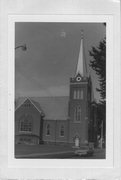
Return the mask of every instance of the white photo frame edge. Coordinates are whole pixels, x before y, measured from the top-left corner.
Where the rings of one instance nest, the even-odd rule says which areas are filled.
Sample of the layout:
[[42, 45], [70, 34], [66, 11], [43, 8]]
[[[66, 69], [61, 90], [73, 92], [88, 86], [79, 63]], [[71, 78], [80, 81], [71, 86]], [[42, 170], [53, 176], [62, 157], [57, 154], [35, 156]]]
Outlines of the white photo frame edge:
[[[116, 117], [117, 122], [115, 123], [114, 130], [114, 142], [113, 151], [114, 157], [113, 166], [109, 167], [99, 168], [81, 168], [83, 169], [77, 168], [73, 169], [69, 168], [65, 172], [65, 169], [61, 168], [43, 168], [42, 170], [34, 168], [34, 169], [25, 168], [19, 169], [21, 168], [14, 168], [11, 166], [11, 162], [10, 162], [9, 166], [8, 166], [6, 154], [6, 150], [4, 147], [6, 148], [6, 144], [2, 141], [1, 160], [1, 177], [4, 178], [21, 178], [26, 179], [31, 178], [29, 179], [36, 178], [42, 178], [46, 179], [51, 177], [52, 178], [68, 178], [75, 179], [75, 177], [79, 179], [81, 178], [108, 179], [120, 179], [120, 167], [121, 169], [120, 162], [121, 157], [120, 152], [120, 121], [120, 69], [120, 45], [119, 47], [120, 41], [120, 30], [119, 25], [120, 27], [119, 13], [115, 7], [119, 5], [119, 3], [116, 4], [116, 0], [113, 4], [113, 0], [112, 2], [108, 3], [116, 6], [113, 8], [111, 10], [111, 6], [109, 6], [109, 9], [102, 11], [101, 7], [97, 9], [93, 8], [93, 13], [96, 15], [97, 10], [99, 13], [98, 15], [106, 14], [107, 16], [110, 15], [113, 17], [113, 26], [114, 34], [113, 32], [114, 49], [113, 47], [114, 53], [114, 57], [116, 60], [116, 62], [113, 68], [114, 68], [113, 81], [114, 86], [112, 87], [117, 87], [118, 88], [114, 90], [114, 117]], [[26, 11], [21, 12], [17, 10], [11, 8], [12, 15], [13, 14], [21, 14]], [[6, 62], [7, 61], [6, 54], [4, 54], [4, 50], [1, 51], [1, 52], [3, 60], [2, 61], [6, 60], [4, 63], [8, 66]], [[6, 40], [4, 33], [2, 39], [3, 47], [6, 48], [6, 46], [7, 42], [3, 43], [3, 38], [6, 42]], [[5, 13], [6, 13], [6, 8], [3, 17], [2, 23], [7, 20]], [[70, 11], [70, 15], [77, 14], [79, 13], [79, 11], [77, 12], [73, 10]], [[5, 136], [4, 131], [4, 129], [1, 129], [3, 140]], [[1, 75], [5, 74], [4, 73], [5, 68], [6, 67], [2, 66], [3, 70], [1, 71]], [[3, 89], [4, 87], [3, 91], [5, 91], [6, 86], [2, 80]], [[88, 8], [87, 13], [87, 14], [91, 14], [92, 11]], [[3, 108], [5, 104], [2, 99], [1, 107], [2, 106]], [[4, 122], [1, 123], [1, 128], [4, 128]], [[2, 92], [2, 97], [7, 94], [5, 93], [7, 92]], [[118, 103], [118, 107], [116, 110], [115, 107]], [[7, 136], [9, 141], [10, 136]], [[2, 79], [7, 79], [6, 77]], [[107, 4], [105, 0], [106, 6]], [[44, 11], [40, 12], [43, 13]], [[35, 13], [35, 11], [32, 12]], [[116, 137], [117, 135], [118, 139]], [[11, 161], [11, 158], [9, 160]], [[33, 170], [33, 172], [30, 171]], [[2, 114], [3, 115], [4, 111]], [[56, 169], [56, 174], [55, 172]]]
[[[8, 46], [9, 54], [9, 63], [11, 63], [7, 66], [9, 67], [8, 73], [9, 81], [9, 88], [10, 86], [9, 93], [9, 108], [9, 114], [10, 120], [8, 124], [8, 133], [9, 133], [8, 137], [12, 139], [9, 141], [9, 151], [8, 149], [9, 155], [8, 153], [9, 162], [11, 162], [15, 163], [13, 167], [22, 167], [24, 168], [29, 167], [31, 168], [30, 164], [36, 164], [36, 167], [46, 168], [53, 167], [53, 168], [58, 167], [58, 168], [63, 167], [62, 162], [62, 160], [42, 160], [42, 158], [40, 164], [39, 161], [41, 160], [29, 160], [29, 161], [33, 162], [28, 164], [27, 160], [14, 159], [14, 144], [10, 142], [14, 142], [14, 133], [13, 135], [14, 129], [11, 127], [14, 127], [14, 121], [13, 123], [14, 115], [14, 101], [13, 101], [15, 96], [14, 91], [14, 81], [15, 77], [14, 60], [15, 59], [14, 54], [14, 32], [15, 22], [68, 22], [81, 22], [79, 23], [88, 22], [106, 22], [107, 24], [107, 29], [106, 33], [107, 33], [106, 37], [107, 41], [107, 62], [109, 62], [109, 58], [111, 63], [107, 63], [107, 81], [109, 82], [106, 87], [108, 93], [107, 96], [107, 111], [106, 115], [107, 121], [107, 129], [110, 125], [110, 132], [108, 129], [106, 136], [107, 140], [106, 149], [106, 160], [97, 160], [96, 165], [96, 166], [101, 167], [113, 167], [113, 143], [114, 142], [109, 139], [113, 139], [113, 133], [112, 135], [113, 125], [113, 98], [109, 98], [114, 96], [113, 95], [113, 88], [111, 88], [113, 83], [113, 55], [113, 51], [109, 50], [113, 48], [113, 33], [112, 29], [113, 25], [113, 20], [112, 16], [99, 16], [91, 15], [93, 16], [83, 15], [62, 15], [56, 15], [58, 16], [52, 15], [34, 15], [36, 16], [28, 15], [23, 16], [19, 15], [15, 16], [10, 15], [9, 17], [8, 26], [10, 31], [9, 32], [8, 42], [9, 48]], [[85, 160], [78, 161], [78, 165], [76, 160], [72, 160], [72, 162], [70, 163], [71, 160], [64, 160], [65, 168], [77, 168], [81, 166], [81, 168], [88, 167], [95, 167], [95, 160], [87, 160], [85, 165]], [[109, 120], [110, 112], [111, 114], [112, 112], [111, 117], [109, 122]], [[48, 164], [48, 167], [43, 165]], [[111, 112], [110, 111], [111, 108]]]

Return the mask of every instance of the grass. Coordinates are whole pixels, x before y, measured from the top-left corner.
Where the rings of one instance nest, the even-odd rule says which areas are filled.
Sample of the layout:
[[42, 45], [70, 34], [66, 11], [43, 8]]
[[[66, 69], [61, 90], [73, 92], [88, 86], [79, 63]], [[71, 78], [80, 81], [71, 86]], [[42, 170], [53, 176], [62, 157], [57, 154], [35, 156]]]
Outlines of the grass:
[[77, 159], [105, 159], [105, 149], [95, 149], [94, 155], [89, 157], [83, 157], [75, 156], [74, 154], [74, 150], [71, 145], [64, 145], [48, 144], [34, 145], [18, 144], [16, 145], [15, 146], [15, 157], [18, 158], [42, 158], [47, 159], [45, 158], [53, 159], [57, 158], [58, 159], [68, 158]]
[[15, 146], [15, 154], [18, 155], [22, 155], [36, 153], [49, 153], [53, 152], [51, 153], [55, 152], [56, 154], [56, 152], [71, 151], [73, 150], [71, 146], [67, 145], [42, 145], [44, 144], [40, 145], [30, 145], [22, 144], [18, 144], [16, 145]]

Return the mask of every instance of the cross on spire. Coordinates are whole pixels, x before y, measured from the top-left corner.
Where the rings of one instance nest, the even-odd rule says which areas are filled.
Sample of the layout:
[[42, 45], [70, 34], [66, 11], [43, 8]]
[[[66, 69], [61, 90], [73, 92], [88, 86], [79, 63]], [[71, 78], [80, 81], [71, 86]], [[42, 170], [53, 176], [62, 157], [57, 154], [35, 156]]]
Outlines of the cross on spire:
[[83, 30], [81, 30], [81, 39], [83, 39], [83, 34], [84, 34]]

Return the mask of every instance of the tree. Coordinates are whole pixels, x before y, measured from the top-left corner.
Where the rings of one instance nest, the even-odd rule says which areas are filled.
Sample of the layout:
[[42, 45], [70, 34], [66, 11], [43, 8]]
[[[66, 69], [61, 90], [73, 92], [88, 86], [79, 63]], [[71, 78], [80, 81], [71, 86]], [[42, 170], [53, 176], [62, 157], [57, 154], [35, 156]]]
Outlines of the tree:
[[[101, 99], [97, 105], [97, 128], [98, 134], [102, 135], [101, 131], [103, 130], [103, 137], [105, 142], [106, 140], [106, 135], [105, 137], [106, 131], [106, 38], [103, 39], [103, 40], [99, 42], [99, 46], [97, 47], [92, 47], [91, 51], [89, 52], [91, 57], [92, 57], [92, 60], [90, 61], [90, 65], [92, 68], [96, 73], [98, 77], [99, 81], [99, 88], [96, 88], [96, 89], [100, 94]], [[107, 24], [103, 23], [104, 26], [107, 26], [105, 25]]]
[[97, 104], [97, 124], [98, 130], [97, 128], [98, 134], [99, 135], [101, 135], [102, 123], [103, 125], [103, 138], [106, 139], [105, 135], [106, 133], [106, 120], [105, 122], [106, 116], [106, 109], [104, 104], [98, 103]]
[[100, 86], [101, 87], [97, 88], [97, 90], [100, 94], [101, 99], [100, 102], [105, 104], [106, 92], [106, 38], [105, 38], [100, 42], [98, 47], [92, 47], [92, 50], [89, 52], [91, 57], [92, 57], [94, 58], [90, 61], [90, 65], [94, 71], [95, 71], [98, 76], [99, 80], [99, 84]]

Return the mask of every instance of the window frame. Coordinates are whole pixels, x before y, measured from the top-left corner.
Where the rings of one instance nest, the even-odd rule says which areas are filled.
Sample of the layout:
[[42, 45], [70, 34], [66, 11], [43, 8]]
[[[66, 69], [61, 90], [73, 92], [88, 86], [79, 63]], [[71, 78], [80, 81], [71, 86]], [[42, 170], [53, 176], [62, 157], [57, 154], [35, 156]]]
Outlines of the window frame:
[[84, 94], [83, 89], [82, 89], [76, 88], [78, 89], [74, 89], [73, 92], [73, 99], [76, 100], [82, 100], [84, 96]]
[[[30, 133], [32, 133], [33, 125], [33, 119], [31, 114], [27, 114], [23, 116], [19, 121], [19, 132]], [[28, 119], [29, 115], [31, 118], [32, 119]]]
[[[52, 132], [50, 131], [50, 124], [48, 124], [46, 125], [46, 136], [50, 136], [51, 134], [50, 132]], [[48, 126], [49, 126], [49, 129], [48, 129]], [[48, 134], [48, 132], [50, 133]], [[49, 131], [48, 131], [49, 130]]]
[[[81, 119], [82, 115], [81, 117], [82, 112], [81, 114], [82, 110], [81, 112], [81, 105], [80, 107], [79, 105], [75, 107], [74, 110], [74, 122], [80, 123], [82, 118]], [[80, 117], [78, 121], [78, 119], [79, 115]]]
[[[65, 135], [65, 129], [64, 125], [61, 125], [60, 128], [60, 132], [59, 130], [60, 134], [60, 137], [64, 137]], [[61, 134], [63, 131], [63, 135]]]

